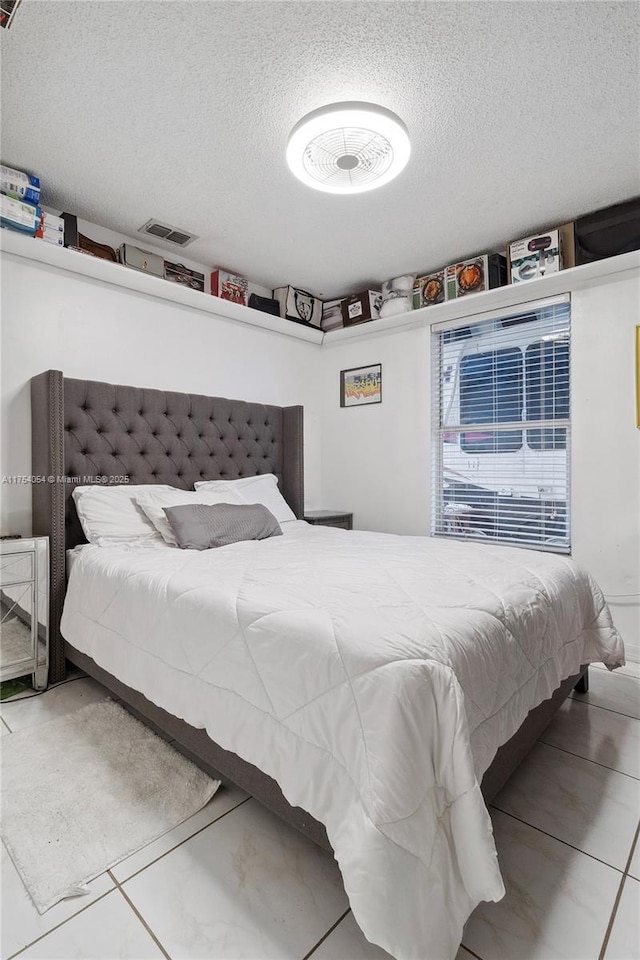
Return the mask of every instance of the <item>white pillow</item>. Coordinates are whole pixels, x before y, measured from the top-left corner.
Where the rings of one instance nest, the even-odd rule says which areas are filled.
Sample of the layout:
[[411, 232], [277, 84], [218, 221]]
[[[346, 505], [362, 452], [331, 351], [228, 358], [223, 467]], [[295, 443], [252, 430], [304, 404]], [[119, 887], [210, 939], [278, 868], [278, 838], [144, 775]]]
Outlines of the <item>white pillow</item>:
[[201, 481], [194, 484], [197, 491], [205, 490], [213, 492], [234, 491], [242, 498], [240, 502], [249, 503], [261, 503], [269, 510], [280, 524], [297, 519], [295, 515], [279, 491], [277, 477], [273, 474], [264, 474], [256, 476], [242, 478], [230, 481]]
[[202, 490], [198, 491], [185, 491], [174, 488], [160, 489], [151, 488], [136, 496], [136, 503], [166, 543], [174, 546], [178, 546], [177, 540], [164, 512], [164, 507], [175, 506], [186, 504], [201, 504], [216, 505], [222, 503], [241, 505], [245, 503], [240, 496], [232, 491], [216, 492]]
[[135, 497], [149, 489], [174, 490], [171, 486], [150, 484], [103, 486], [99, 484], [75, 487], [72, 494], [83, 531], [89, 543], [108, 541], [158, 540], [159, 535], [157, 530], [135, 503]]

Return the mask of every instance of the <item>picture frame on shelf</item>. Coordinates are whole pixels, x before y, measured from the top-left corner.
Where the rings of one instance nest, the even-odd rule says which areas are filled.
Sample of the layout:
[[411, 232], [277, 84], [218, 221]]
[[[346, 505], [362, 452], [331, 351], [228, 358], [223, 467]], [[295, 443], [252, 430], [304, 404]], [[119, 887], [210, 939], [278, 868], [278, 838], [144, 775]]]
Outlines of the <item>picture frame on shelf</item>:
[[340, 371], [340, 407], [350, 407], [381, 403], [382, 399], [382, 368], [381, 363], [377, 363], [344, 370]]

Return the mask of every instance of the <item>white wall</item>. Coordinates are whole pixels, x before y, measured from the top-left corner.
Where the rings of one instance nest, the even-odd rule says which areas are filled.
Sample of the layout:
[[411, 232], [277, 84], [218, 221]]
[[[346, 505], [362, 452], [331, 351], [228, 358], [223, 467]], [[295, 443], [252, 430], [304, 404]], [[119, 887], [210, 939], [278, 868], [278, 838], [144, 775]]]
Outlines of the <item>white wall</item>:
[[[356, 528], [421, 535], [429, 532], [430, 466], [430, 371], [429, 330], [419, 326], [381, 334], [371, 325], [364, 338], [342, 342], [329, 338], [319, 347], [74, 275], [4, 253], [2, 259], [1, 475], [30, 474], [30, 377], [48, 368], [59, 368], [69, 376], [236, 397], [278, 404], [302, 403], [305, 407], [305, 454], [306, 506], [354, 511]], [[602, 280], [572, 294], [573, 342], [573, 514], [572, 518], [573, 556], [588, 567], [605, 592], [633, 659], [640, 660], [640, 435], [634, 423], [634, 328], [640, 321], [640, 277], [637, 269]], [[382, 362], [382, 404], [356, 408], [339, 408], [339, 370]], [[2, 532], [30, 533], [30, 488], [2, 485]]]
[[[429, 534], [430, 418], [430, 337], [428, 328], [409, 328], [386, 334], [377, 333], [371, 323], [371, 335], [365, 338], [343, 342], [325, 339], [321, 355], [323, 394], [322, 417], [323, 427], [322, 486], [325, 508], [354, 512], [354, 526], [361, 529], [408, 534]], [[382, 404], [340, 408], [340, 370], [381, 362], [382, 366]]]
[[[614, 618], [625, 640], [630, 658], [640, 662], [640, 433], [635, 424], [634, 385], [634, 326], [640, 323], [640, 277], [637, 269], [605, 279], [572, 293], [572, 405], [573, 427], [572, 485], [572, 526], [573, 556], [589, 569], [608, 597]], [[321, 353], [323, 392], [322, 486], [325, 506], [354, 512], [354, 526], [363, 529], [380, 529], [397, 533], [424, 534], [429, 532], [430, 475], [430, 367], [429, 330], [418, 328], [376, 334], [372, 327], [371, 335], [361, 339], [325, 341]], [[339, 408], [339, 370], [382, 362], [382, 404], [361, 407]]]
[[629, 658], [640, 663], [640, 431], [636, 425], [635, 401], [635, 326], [640, 323], [640, 275], [636, 272], [620, 275], [575, 293], [572, 298], [572, 397], [573, 453], [572, 461], [573, 515], [572, 522], [573, 556], [590, 570], [607, 597], [616, 623], [625, 641]]
[[[31, 473], [30, 424], [30, 378], [48, 368], [61, 369], [67, 376], [250, 400], [281, 405], [302, 403], [305, 408], [305, 447], [306, 507], [321, 507], [320, 478], [319, 345], [303, 342], [97, 281], [2, 252], [1, 259], [2, 354], [0, 475], [27, 475]], [[2, 533], [31, 533], [31, 491], [28, 486], [0, 485]]]

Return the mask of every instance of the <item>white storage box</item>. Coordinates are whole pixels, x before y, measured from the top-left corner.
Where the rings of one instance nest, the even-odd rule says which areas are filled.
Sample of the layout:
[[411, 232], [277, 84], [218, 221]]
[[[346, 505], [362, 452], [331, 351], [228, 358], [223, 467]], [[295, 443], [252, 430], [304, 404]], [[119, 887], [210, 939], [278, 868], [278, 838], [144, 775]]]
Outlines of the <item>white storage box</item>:
[[35, 233], [40, 220], [40, 208], [5, 195], [0, 193], [0, 225], [33, 236]]
[[64, 246], [64, 222], [62, 218], [43, 211], [41, 214], [39, 224], [35, 234], [36, 238], [40, 239], [58, 246]]

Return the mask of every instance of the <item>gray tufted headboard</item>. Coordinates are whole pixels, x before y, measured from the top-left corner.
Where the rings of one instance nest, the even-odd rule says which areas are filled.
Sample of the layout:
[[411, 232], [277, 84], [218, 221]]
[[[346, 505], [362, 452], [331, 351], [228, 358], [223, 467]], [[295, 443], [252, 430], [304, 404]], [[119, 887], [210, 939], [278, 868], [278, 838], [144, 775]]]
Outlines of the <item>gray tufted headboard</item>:
[[303, 475], [303, 410], [301, 406], [283, 407], [219, 398], [65, 378], [60, 371], [47, 371], [32, 379], [32, 474], [54, 480], [33, 483], [33, 534], [50, 536], [51, 575], [50, 644], [51, 681], [64, 677], [64, 652], [59, 627], [65, 588], [65, 550], [85, 541], [71, 494], [78, 483], [97, 482], [97, 478], [128, 477], [130, 483], [163, 483], [190, 490], [198, 480], [229, 479], [275, 472], [282, 493], [297, 517], [302, 517], [304, 506]]

